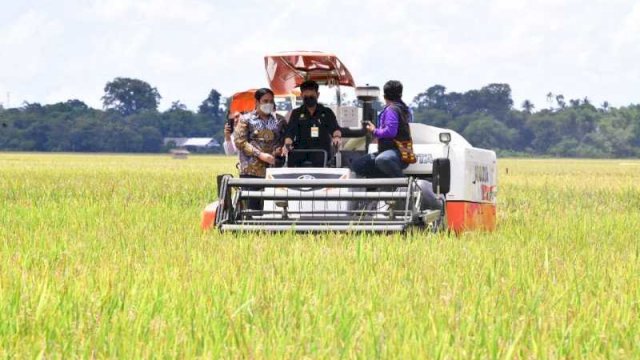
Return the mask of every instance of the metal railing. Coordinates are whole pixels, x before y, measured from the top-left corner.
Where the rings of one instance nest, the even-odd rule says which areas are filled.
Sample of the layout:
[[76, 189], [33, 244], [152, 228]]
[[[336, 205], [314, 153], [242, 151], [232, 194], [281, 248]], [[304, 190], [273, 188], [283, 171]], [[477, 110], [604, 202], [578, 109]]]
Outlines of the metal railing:
[[[216, 223], [221, 230], [272, 231], [402, 231], [417, 220], [419, 209], [416, 205], [419, 200], [419, 193], [412, 178], [370, 179], [244, 179], [238, 179], [226, 176], [220, 181], [220, 206], [217, 212]], [[249, 200], [260, 200], [264, 204], [258, 209], [249, 209], [248, 204]]]

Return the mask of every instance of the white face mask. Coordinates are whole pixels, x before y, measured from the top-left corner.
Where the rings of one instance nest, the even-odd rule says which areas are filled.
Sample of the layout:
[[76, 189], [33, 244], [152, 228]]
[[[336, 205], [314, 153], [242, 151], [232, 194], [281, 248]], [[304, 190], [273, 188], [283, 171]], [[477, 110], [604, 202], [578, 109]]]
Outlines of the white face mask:
[[273, 111], [273, 105], [272, 103], [268, 103], [266, 104], [260, 104], [259, 108], [261, 112], [268, 115], [272, 113]]

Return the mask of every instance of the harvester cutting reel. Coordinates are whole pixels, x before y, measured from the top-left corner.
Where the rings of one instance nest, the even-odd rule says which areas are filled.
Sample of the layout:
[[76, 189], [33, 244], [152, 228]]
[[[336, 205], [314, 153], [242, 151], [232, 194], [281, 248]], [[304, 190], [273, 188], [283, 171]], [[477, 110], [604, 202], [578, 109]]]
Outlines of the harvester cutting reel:
[[348, 169], [334, 169], [335, 172], [345, 171], [344, 176], [339, 173], [321, 178], [311, 176], [289, 179], [258, 179], [234, 178], [230, 175], [222, 175], [218, 178], [219, 200], [213, 216], [214, 224], [220, 231], [257, 231], [274, 232], [285, 231], [308, 232], [337, 231], [393, 232], [402, 232], [414, 227], [425, 228], [435, 231], [443, 229], [446, 225], [443, 212], [444, 206], [444, 197], [433, 198], [433, 193], [425, 187], [432, 185], [428, 182], [411, 177], [405, 178], [377, 179], [348, 179]]

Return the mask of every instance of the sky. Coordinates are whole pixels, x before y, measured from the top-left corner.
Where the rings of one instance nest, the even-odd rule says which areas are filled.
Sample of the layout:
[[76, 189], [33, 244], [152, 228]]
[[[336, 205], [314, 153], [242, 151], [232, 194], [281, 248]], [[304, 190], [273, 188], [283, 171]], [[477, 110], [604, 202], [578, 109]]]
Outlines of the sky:
[[162, 97], [160, 110], [166, 109], [175, 101], [180, 101], [194, 111], [213, 87], [226, 97], [238, 91], [267, 85], [263, 59], [264, 54], [295, 50], [314, 50], [335, 53], [350, 70], [357, 84], [383, 85], [389, 78], [403, 81], [405, 100], [411, 101], [415, 95], [436, 84], [444, 85], [448, 91], [466, 91], [494, 83], [511, 84], [515, 107], [528, 98], [539, 109], [548, 107], [547, 93], [563, 94], [566, 99], [588, 97], [595, 105], [607, 101], [614, 107], [640, 102], [640, 0], [479, 0], [363, 1], [343, 0], [287, 1], [211, 0], [81, 0], [31, 1], [0, 0], [0, 102], [11, 107], [21, 106], [24, 102], [48, 104], [77, 98], [100, 109], [105, 84], [117, 77], [139, 78], [157, 88]]

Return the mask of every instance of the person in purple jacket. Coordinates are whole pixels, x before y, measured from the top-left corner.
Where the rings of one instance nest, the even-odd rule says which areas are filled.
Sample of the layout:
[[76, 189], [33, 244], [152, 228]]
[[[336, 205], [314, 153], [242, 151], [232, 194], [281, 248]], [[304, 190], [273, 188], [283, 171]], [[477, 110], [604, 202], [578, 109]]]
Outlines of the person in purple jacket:
[[379, 128], [369, 122], [366, 126], [367, 129], [378, 142], [378, 153], [368, 154], [358, 159], [353, 162], [351, 168], [358, 177], [377, 178], [404, 177], [402, 170], [409, 166], [401, 161], [401, 157], [394, 140], [403, 141], [409, 140], [411, 137], [409, 125], [412, 116], [408, 107], [402, 100], [402, 96], [403, 86], [401, 82], [394, 80], [390, 80], [384, 85], [383, 89], [384, 97], [386, 104], [378, 119]]

